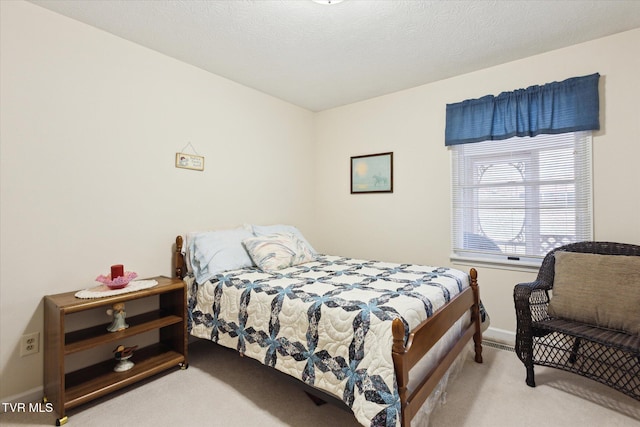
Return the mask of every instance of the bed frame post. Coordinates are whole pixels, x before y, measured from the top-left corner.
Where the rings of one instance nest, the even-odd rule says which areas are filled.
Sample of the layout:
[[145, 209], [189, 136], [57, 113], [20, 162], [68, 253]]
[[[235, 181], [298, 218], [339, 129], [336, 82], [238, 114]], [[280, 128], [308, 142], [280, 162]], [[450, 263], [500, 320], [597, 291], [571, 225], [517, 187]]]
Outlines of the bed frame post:
[[475, 268], [471, 268], [470, 273], [470, 285], [473, 291], [474, 303], [472, 310], [472, 319], [475, 324], [475, 332], [473, 336], [475, 347], [475, 360], [478, 364], [483, 362], [482, 353], [482, 335], [481, 331], [480, 306], [479, 289], [477, 279], [477, 272]]
[[178, 278], [184, 278], [185, 272], [184, 258], [182, 254], [183, 241], [183, 237], [179, 234], [176, 238], [176, 244], [175, 259], [174, 266], [175, 276]]
[[405, 427], [407, 425], [406, 418], [407, 396], [407, 391], [409, 367], [404, 365], [405, 360], [404, 355], [406, 351], [406, 348], [404, 344], [405, 336], [405, 330], [403, 322], [400, 318], [395, 318], [392, 323], [392, 332], [393, 338], [392, 355], [394, 363], [394, 367], [396, 372], [396, 379], [401, 405], [401, 427]]

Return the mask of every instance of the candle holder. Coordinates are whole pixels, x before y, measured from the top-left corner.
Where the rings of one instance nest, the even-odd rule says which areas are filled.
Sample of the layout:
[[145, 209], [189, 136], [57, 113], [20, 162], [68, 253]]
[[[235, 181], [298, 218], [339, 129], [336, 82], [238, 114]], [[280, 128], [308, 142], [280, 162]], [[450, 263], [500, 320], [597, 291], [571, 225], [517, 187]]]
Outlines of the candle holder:
[[112, 279], [111, 275], [101, 275], [96, 278], [96, 281], [102, 283], [111, 289], [119, 289], [123, 288], [127, 286], [129, 282], [137, 277], [137, 273], [133, 272], [125, 272], [124, 275], [117, 277]]

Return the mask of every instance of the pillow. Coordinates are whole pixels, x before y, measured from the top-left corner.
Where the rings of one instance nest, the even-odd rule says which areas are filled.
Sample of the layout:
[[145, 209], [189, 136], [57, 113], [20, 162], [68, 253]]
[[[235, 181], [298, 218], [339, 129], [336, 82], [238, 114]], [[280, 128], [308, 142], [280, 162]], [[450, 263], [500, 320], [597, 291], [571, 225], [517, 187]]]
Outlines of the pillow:
[[253, 236], [251, 232], [243, 228], [235, 228], [237, 229], [215, 231], [199, 233], [192, 237], [188, 248], [190, 260], [197, 283], [203, 283], [220, 273], [229, 270], [251, 267], [253, 264], [242, 243], [243, 240]]
[[552, 297], [549, 306], [549, 312], [552, 316], [596, 325], [605, 328], [624, 331], [634, 335], [640, 335], [640, 256], [606, 255], [557, 251], [555, 255], [555, 274]]
[[[207, 233], [202, 231], [187, 232], [183, 237], [184, 242], [181, 251], [181, 253], [184, 257], [187, 270], [188, 273], [193, 273], [193, 269], [191, 263], [191, 257], [190, 253], [193, 248], [193, 239], [200, 234]], [[240, 227], [235, 229], [243, 229], [248, 231], [253, 235], [253, 231], [250, 224], [244, 224]]]
[[254, 237], [246, 239], [243, 242], [251, 258], [261, 271], [270, 272], [315, 260], [315, 255], [311, 250], [308, 245], [292, 233], [283, 233]]
[[195, 237], [204, 232], [189, 232], [183, 236], [183, 245], [181, 249], [181, 253], [184, 257], [185, 263], [187, 270], [187, 272], [192, 273], [193, 269], [191, 263], [191, 256], [193, 245], [193, 241]]
[[255, 236], [264, 236], [276, 234], [283, 234], [290, 233], [295, 235], [299, 239], [304, 242], [314, 255], [318, 255], [315, 250], [296, 227], [289, 225], [283, 225], [279, 224], [277, 225], [262, 226], [256, 225], [251, 225], [250, 227], [252, 231]]

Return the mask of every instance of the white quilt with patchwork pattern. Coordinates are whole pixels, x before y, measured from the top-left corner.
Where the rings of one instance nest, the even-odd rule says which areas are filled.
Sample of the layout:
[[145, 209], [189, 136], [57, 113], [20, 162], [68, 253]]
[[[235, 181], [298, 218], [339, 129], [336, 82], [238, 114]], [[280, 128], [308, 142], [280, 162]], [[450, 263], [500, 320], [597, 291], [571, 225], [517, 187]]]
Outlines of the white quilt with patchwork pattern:
[[363, 425], [382, 426], [399, 426], [400, 404], [393, 365], [391, 322], [396, 317], [402, 318], [406, 330], [412, 329], [470, 284], [468, 274], [453, 269], [407, 264], [397, 264], [320, 255], [317, 260], [268, 274], [254, 268], [227, 271], [200, 285], [189, 277], [189, 325], [192, 335], [211, 340], [240, 352], [338, 397], [351, 407], [358, 421]]

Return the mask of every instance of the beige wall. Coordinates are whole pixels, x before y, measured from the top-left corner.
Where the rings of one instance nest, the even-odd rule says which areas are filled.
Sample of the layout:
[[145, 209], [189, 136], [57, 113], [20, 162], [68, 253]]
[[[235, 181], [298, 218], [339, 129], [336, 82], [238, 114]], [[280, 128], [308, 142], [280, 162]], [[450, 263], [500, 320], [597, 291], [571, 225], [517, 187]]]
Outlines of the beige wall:
[[[1, 151], [0, 398], [27, 393], [42, 386], [42, 355], [19, 357], [18, 345], [21, 334], [42, 330], [42, 296], [91, 286], [93, 278], [117, 261], [145, 276], [170, 273], [171, 242], [175, 235], [188, 230], [230, 227], [246, 222], [263, 223], [283, 222], [297, 224], [320, 252], [368, 258], [449, 265], [449, 153], [443, 146], [445, 103], [596, 72], [602, 73], [602, 130], [594, 138], [595, 238], [640, 244], [640, 194], [633, 162], [640, 154], [640, 111], [633, 100], [640, 97], [640, 58], [634, 54], [640, 41], [640, 29], [630, 32], [316, 114], [311, 113], [28, 3], [1, 1], [0, 147]], [[479, 268], [483, 298], [497, 331], [514, 331], [512, 290], [515, 283], [532, 279], [535, 273]], [[349, 195], [349, 156], [394, 151], [394, 194]], [[206, 160], [204, 173], [175, 169], [174, 154], [190, 142]]]
[[[537, 56], [319, 113], [316, 117], [317, 216], [324, 232], [317, 235], [314, 243], [327, 252], [367, 258], [450, 265], [450, 154], [444, 145], [445, 105], [462, 100], [598, 72], [601, 76], [601, 130], [594, 133], [593, 143], [594, 205], [595, 239], [640, 244], [640, 183], [637, 164], [640, 157], [640, 85], [637, 80], [640, 75], [640, 29], [631, 31]], [[535, 272], [510, 271], [478, 266], [482, 298], [491, 316], [492, 328], [512, 333], [516, 329], [512, 297], [514, 284], [535, 279]], [[383, 152], [394, 151], [394, 193], [350, 195], [349, 190], [349, 156]], [[466, 270], [468, 266], [456, 265]]]
[[[229, 227], [247, 223], [291, 222], [305, 231], [311, 227], [313, 169], [313, 113], [304, 110], [26, 2], [1, 1], [1, 138], [0, 397], [4, 398], [42, 386], [42, 353], [20, 358], [18, 345], [21, 334], [43, 330], [42, 296], [92, 286], [95, 277], [120, 262], [143, 277], [171, 273], [171, 243], [177, 234], [190, 230]], [[190, 142], [205, 159], [204, 173], [174, 168], [174, 155]]]

